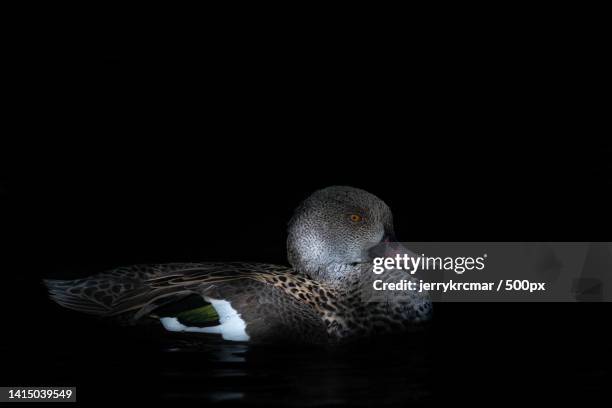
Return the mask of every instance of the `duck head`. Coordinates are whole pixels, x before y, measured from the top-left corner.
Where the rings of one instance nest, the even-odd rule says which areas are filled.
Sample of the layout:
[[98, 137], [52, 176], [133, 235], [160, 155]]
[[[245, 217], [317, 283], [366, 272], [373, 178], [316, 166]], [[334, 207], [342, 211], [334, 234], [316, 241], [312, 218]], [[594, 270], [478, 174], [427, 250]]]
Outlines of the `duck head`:
[[333, 186], [316, 191], [297, 208], [289, 224], [287, 246], [289, 262], [295, 269], [316, 279], [331, 283], [340, 282], [348, 278], [352, 271], [360, 270], [363, 264], [369, 264], [374, 256], [373, 251], [381, 242], [394, 241], [393, 221], [391, 210], [383, 201], [374, 195], [358, 188], [343, 186]]

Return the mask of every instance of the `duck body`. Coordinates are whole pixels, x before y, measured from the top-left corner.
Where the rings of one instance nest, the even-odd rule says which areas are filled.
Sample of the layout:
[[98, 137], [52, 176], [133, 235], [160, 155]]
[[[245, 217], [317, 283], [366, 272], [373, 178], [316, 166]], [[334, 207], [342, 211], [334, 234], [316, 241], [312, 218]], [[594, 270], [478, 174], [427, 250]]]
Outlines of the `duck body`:
[[[281, 342], [300, 342], [314, 344], [332, 344], [389, 332], [399, 331], [429, 319], [431, 308], [427, 299], [410, 302], [368, 302], [364, 300], [366, 280], [353, 279], [342, 285], [332, 286], [303, 275], [289, 267], [258, 263], [236, 263], [194, 263], [143, 265], [119, 268], [83, 279], [71, 280], [45, 280], [51, 298], [64, 307], [102, 317], [113, 318], [125, 324], [135, 324], [159, 320], [167, 330], [218, 336], [230, 341], [246, 341], [256, 343]], [[193, 295], [203, 301], [197, 305], [180, 304]]]

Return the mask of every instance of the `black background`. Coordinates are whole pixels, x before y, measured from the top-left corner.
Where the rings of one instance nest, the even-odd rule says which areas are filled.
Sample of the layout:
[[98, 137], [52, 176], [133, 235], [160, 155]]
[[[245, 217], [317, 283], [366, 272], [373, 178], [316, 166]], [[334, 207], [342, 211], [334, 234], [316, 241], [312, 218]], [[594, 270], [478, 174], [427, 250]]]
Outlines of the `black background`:
[[[313, 190], [339, 183], [363, 188], [381, 197], [393, 208], [398, 239], [406, 241], [610, 241], [610, 147], [601, 139], [600, 57], [594, 44], [566, 40], [534, 42], [533, 37], [502, 36], [486, 41], [485, 36], [408, 38], [396, 37], [355, 38], [341, 33], [288, 37], [272, 30], [244, 33], [228, 29], [220, 35], [162, 35], [110, 36], [105, 30], [85, 39], [72, 32], [68, 40], [42, 38], [15, 60], [14, 101], [8, 113], [14, 121], [13, 133], [19, 143], [1, 152], [6, 166], [0, 187], [5, 235], [2, 298], [7, 330], [2, 330], [3, 385], [77, 384], [81, 402], [112, 401], [112, 395], [99, 395], [103, 386], [128, 399], [157, 399], [165, 388], [196, 399], [189, 391], [224, 389], [234, 380], [247, 390], [247, 400], [299, 404], [403, 402], [405, 387], [397, 378], [414, 374], [413, 356], [426, 353], [425, 380], [407, 400], [428, 401], [531, 399], [589, 400], [603, 396], [609, 372], [609, 304], [437, 304], [434, 327], [424, 340], [396, 340], [378, 360], [373, 349], [315, 358], [305, 350], [249, 352], [249, 363], [239, 380], [194, 377], [190, 368], [198, 362], [213, 371], [220, 368], [201, 355], [163, 354], [150, 345], [148, 332], [122, 332], [59, 309], [47, 300], [39, 278], [84, 276], [120, 265], [161, 262], [244, 260], [285, 263], [285, 228], [294, 207]], [[170, 383], [155, 371], [168, 369], [183, 373], [183, 380]]]

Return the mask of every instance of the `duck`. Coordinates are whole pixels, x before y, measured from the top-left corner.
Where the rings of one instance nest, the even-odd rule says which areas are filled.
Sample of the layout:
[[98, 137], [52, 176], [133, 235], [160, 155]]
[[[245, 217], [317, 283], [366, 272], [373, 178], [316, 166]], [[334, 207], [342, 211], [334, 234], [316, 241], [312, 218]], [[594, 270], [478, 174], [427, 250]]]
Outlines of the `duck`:
[[[392, 212], [385, 202], [373, 194], [358, 188], [346, 186], [332, 186], [315, 191], [298, 206], [288, 224], [287, 239], [288, 266], [248, 262], [222, 262], [150, 264], [121, 267], [84, 278], [73, 280], [45, 279], [44, 283], [53, 301], [66, 308], [130, 325], [155, 322], [168, 331], [219, 337], [226, 341], [257, 343], [293, 342], [315, 344], [333, 344], [376, 336], [382, 333], [402, 332], [421, 326], [432, 318], [432, 304], [427, 292], [408, 292], [399, 297], [376, 298], [379, 293], [371, 290], [373, 277], [380, 280], [380, 275], [372, 275], [372, 263], [377, 250], [395, 243]], [[393, 271], [386, 279], [416, 279], [405, 271]]]

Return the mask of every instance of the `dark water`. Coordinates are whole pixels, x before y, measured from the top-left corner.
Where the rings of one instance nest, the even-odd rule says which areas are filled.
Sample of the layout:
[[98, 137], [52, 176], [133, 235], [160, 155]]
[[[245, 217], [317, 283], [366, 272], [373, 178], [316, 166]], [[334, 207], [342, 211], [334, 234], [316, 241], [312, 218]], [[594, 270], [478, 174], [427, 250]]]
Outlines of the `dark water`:
[[437, 306], [435, 322], [426, 331], [328, 350], [293, 346], [253, 346], [210, 341], [203, 344], [193, 342], [194, 337], [163, 332], [156, 328], [115, 328], [106, 324], [49, 306], [31, 325], [12, 319], [2, 332], [2, 385], [77, 385], [79, 402], [108, 405], [124, 399], [133, 402], [154, 401], [226, 405], [321, 406], [394, 406], [465, 401], [489, 404], [510, 400], [528, 401], [587, 400], [608, 398], [610, 342], [604, 324], [609, 322], [609, 308], [602, 304], [502, 305], [480, 304], [446, 304]]
[[284, 346], [252, 346], [211, 341], [204, 344], [193, 344], [180, 336], [167, 335], [151, 330], [114, 330], [101, 333], [93, 331], [67, 340], [62, 334], [60, 342], [53, 332], [36, 334], [38, 344], [27, 350], [17, 345], [3, 349], [3, 355], [20, 354], [4, 368], [14, 384], [78, 384], [79, 400], [90, 402], [111, 402], [118, 398], [134, 400], [195, 401], [227, 404], [231, 403], [252, 404], [308, 406], [378, 403], [382, 405], [394, 405], [407, 401], [425, 401], [432, 398], [428, 350], [422, 346], [422, 335], [390, 349], [371, 343], [333, 350]]

